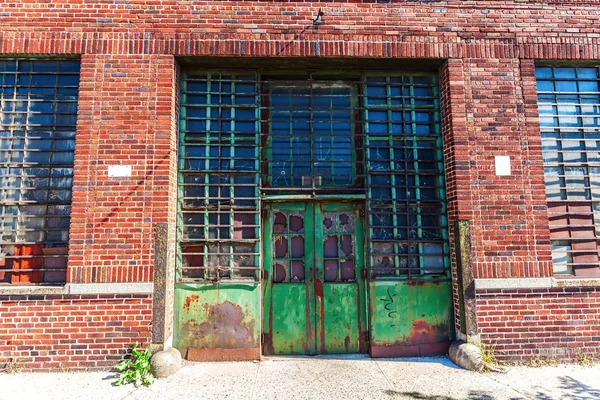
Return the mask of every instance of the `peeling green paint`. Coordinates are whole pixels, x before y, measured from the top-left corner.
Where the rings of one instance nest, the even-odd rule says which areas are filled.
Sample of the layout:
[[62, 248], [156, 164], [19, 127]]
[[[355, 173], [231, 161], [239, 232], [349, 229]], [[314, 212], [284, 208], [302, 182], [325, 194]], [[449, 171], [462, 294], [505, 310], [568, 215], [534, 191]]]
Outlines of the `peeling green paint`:
[[451, 297], [452, 285], [449, 281], [436, 282], [416, 281], [389, 281], [377, 280], [369, 284], [370, 294], [370, 340], [372, 346], [411, 345], [449, 342], [453, 336], [453, 317]]
[[201, 284], [195, 285], [176, 285], [175, 292], [175, 304], [174, 345], [184, 356], [189, 348], [199, 348], [203, 349], [214, 348], [232, 349], [251, 348], [258, 348], [260, 344], [260, 290], [258, 285], [248, 284]]

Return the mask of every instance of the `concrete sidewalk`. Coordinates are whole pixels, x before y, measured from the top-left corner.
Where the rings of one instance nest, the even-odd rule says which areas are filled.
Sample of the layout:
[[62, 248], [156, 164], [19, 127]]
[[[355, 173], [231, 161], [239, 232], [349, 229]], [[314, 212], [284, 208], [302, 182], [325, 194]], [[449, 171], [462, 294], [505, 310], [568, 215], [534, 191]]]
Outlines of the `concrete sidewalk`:
[[600, 367], [565, 366], [537, 368], [513, 367], [506, 374], [490, 373], [474, 373], [458, 368], [446, 357], [407, 359], [372, 359], [365, 356], [313, 357], [286, 357], [266, 358], [260, 362], [186, 363], [178, 373], [149, 387], [136, 388], [132, 385], [113, 387], [114, 374], [106, 372], [34, 374], [0, 374], [0, 400], [31, 399], [203, 399], [417, 399], [440, 400], [479, 399], [483, 400], [502, 399], [534, 399], [539, 400], [562, 399], [600, 399]]

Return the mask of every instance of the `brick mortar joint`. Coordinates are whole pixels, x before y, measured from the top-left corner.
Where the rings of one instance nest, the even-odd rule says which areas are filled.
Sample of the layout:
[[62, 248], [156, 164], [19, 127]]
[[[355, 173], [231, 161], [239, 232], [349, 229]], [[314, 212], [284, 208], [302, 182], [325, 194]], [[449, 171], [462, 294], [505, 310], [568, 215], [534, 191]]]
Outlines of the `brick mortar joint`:
[[572, 288], [600, 288], [600, 278], [581, 278], [575, 277], [573, 278], [549, 277], [543, 278], [483, 278], [475, 279], [475, 286], [477, 291], [488, 290], [508, 290], [531, 289]]
[[0, 296], [13, 296], [32, 295], [36, 296], [53, 295], [71, 295], [104, 294], [152, 294], [154, 290], [154, 284], [151, 282], [132, 282], [128, 283], [90, 283], [84, 284], [70, 283], [60, 287], [54, 286], [0, 286]]

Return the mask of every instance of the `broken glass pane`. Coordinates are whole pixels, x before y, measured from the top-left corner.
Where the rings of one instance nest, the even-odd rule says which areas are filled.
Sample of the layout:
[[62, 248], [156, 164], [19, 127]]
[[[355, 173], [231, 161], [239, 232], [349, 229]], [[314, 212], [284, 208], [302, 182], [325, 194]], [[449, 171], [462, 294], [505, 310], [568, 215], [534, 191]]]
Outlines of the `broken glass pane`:
[[273, 273], [273, 282], [278, 283], [285, 282], [287, 277], [287, 267], [286, 269], [287, 262], [278, 262], [274, 264]]
[[299, 233], [303, 233], [304, 231], [304, 216], [299, 213], [293, 213], [291, 214], [290, 215], [290, 231], [292, 232]]
[[305, 280], [305, 266], [304, 261], [297, 260], [293, 260], [292, 262], [291, 260], [291, 282], [295, 283], [298, 282], [304, 282]]
[[336, 233], [337, 231], [337, 225], [338, 217], [337, 213], [333, 212], [324, 212], [323, 215], [323, 223], [324, 233]]
[[283, 236], [273, 237], [274, 242], [275, 254], [275, 258], [286, 258], [288, 253], [288, 239]]
[[351, 235], [343, 235], [341, 236], [340, 237], [340, 245], [341, 257], [353, 257], [354, 253], [353, 248], [353, 236]]
[[303, 258], [304, 256], [304, 237], [300, 236], [292, 236], [290, 237], [291, 241], [291, 257], [294, 258]]
[[338, 277], [338, 260], [325, 260], [324, 265], [324, 278], [325, 282], [336, 282]]
[[354, 226], [355, 222], [354, 219], [354, 215], [351, 211], [347, 213], [345, 212], [339, 214], [339, 232], [342, 233], [350, 233], [354, 232]]
[[323, 247], [324, 257], [327, 258], [337, 258], [338, 256], [338, 237], [336, 236], [326, 236], [324, 242]]
[[342, 260], [341, 265], [341, 277], [342, 281], [355, 281], [356, 279], [356, 273], [355, 269], [354, 260], [353, 259], [349, 259], [347, 260]]
[[276, 212], [278, 213], [275, 213], [273, 229], [274, 234], [275, 233], [283, 233], [287, 232], [287, 218], [285, 214], [281, 212]]

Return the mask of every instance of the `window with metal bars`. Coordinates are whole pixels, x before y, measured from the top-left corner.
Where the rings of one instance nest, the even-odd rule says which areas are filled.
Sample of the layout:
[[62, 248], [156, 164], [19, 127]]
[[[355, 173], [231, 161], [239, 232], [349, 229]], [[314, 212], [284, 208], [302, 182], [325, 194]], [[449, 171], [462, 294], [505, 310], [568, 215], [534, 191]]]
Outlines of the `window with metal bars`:
[[448, 278], [449, 257], [442, 141], [436, 75], [407, 74], [392, 76], [367, 76], [364, 81], [364, 108], [367, 149], [367, 208], [369, 232], [369, 259], [373, 275], [414, 279]]
[[449, 258], [444, 177], [437, 80], [434, 74], [384, 74], [354, 73], [345, 77], [329, 73], [259, 74], [255, 72], [207, 72], [185, 71], [182, 79], [180, 148], [178, 262], [181, 279], [204, 280], [210, 281], [238, 277], [258, 277], [260, 248], [260, 203], [270, 201], [335, 198], [366, 202], [367, 250], [372, 277], [406, 279], [448, 279]]
[[0, 60], [0, 205], [1, 209], [0, 266], [0, 283], [26, 284], [35, 283], [59, 284], [66, 282], [66, 275], [76, 123], [79, 79], [79, 61], [67, 61]]
[[586, 276], [600, 276], [599, 256], [600, 232], [600, 107], [599, 72], [597, 67], [586, 67], [538, 66], [536, 70], [539, 110], [548, 208], [554, 273], [559, 274]]
[[185, 72], [182, 80], [180, 149], [179, 153], [178, 250], [179, 279], [218, 281], [224, 278], [257, 278], [260, 233], [259, 196], [259, 129], [257, 83], [255, 73], [230, 74], [217, 72], [211, 73]]

